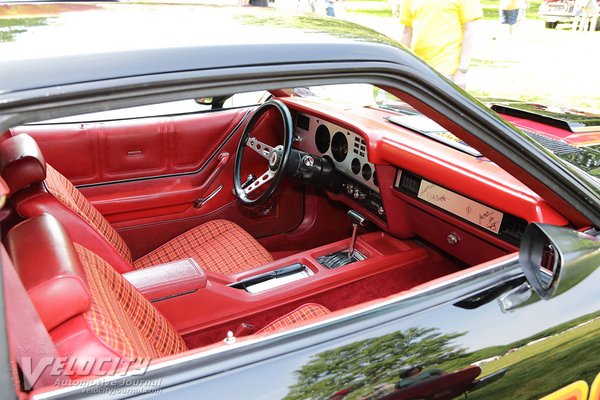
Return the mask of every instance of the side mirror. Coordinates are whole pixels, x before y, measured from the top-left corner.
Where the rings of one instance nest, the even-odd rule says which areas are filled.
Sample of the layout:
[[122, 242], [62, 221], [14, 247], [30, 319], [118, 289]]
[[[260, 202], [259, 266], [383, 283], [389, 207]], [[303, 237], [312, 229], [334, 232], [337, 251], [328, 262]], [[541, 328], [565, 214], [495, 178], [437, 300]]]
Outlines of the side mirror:
[[572, 288], [596, 270], [600, 265], [600, 239], [571, 229], [538, 223], [530, 223], [526, 229], [521, 244], [519, 254], [519, 261], [526, 278], [530, 285], [541, 298], [547, 300]]

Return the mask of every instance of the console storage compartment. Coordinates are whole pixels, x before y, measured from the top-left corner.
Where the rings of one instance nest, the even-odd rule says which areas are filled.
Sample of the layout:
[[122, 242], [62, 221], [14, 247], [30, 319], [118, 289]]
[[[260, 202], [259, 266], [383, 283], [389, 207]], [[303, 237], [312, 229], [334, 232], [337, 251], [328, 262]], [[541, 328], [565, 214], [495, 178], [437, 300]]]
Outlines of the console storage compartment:
[[194, 259], [188, 258], [129, 272], [121, 275], [126, 279], [140, 291], [149, 301], [156, 302], [170, 298], [187, 294], [192, 293], [207, 286], [207, 278], [205, 273], [199, 266]]
[[230, 285], [228, 286], [238, 289], [243, 289], [250, 293], [258, 293], [309, 277], [315, 273], [312, 270], [302, 263], [294, 263], [294, 264], [280, 268], [276, 270], [272, 271], [248, 278]]

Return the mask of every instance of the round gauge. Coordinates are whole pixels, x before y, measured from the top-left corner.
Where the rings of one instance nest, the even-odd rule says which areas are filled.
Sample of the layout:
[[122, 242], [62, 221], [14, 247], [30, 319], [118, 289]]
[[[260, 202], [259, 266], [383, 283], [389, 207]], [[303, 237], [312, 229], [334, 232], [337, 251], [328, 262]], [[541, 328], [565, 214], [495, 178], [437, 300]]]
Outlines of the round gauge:
[[354, 158], [351, 163], [351, 169], [353, 173], [357, 175], [360, 173], [361, 169], [361, 164], [359, 159], [358, 158]]
[[318, 150], [323, 154], [327, 152], [329, 148], [331, 139], [329, 129], [324, 125], [319, 125], [316, 131], [315, 138], [315, 143]]
[[334, 135], [331, 142], [331, 151], [334, 158], [337, 162], [342, 162], [346, 158], [348, 151], [348, 142], [346, 137], [344, 133], [338, 131]]
[[378, 183], [377, 175], [376, 171], [374, 172], [373, 173], [373, 184], [378, 187], [379, 186]]
[[364, 164], [362, 168], [362, 177], [367, 181], [371, 178], [372, 174], [372, 170], [369, 164]]

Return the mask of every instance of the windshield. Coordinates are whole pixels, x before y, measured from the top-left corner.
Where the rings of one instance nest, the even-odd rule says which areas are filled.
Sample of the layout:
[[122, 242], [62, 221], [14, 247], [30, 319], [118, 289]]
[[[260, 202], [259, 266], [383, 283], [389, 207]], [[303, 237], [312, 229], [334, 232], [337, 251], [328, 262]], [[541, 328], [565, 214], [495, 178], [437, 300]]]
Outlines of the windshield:
[[[476, 157], [481, 157], [482, 154], [453, 134], [394, 95], [378, 87], [368, 84], [344, 84], [340, 85], [314, 86], [294, 89], [294, 95], [307, 98], [312, 97], [333, 102], [344, 107], [369, 107], [393, 112], [393, 114], [385, 118], [390, 122], [421, 134]], [[532, 130], [517, 126], [515, 127], [562, 160], [592, 178], [597, 182], [600, 178], [600, 137], [588, 135], [585, 142], [575, 142], [554, 137], [546, 132]]]

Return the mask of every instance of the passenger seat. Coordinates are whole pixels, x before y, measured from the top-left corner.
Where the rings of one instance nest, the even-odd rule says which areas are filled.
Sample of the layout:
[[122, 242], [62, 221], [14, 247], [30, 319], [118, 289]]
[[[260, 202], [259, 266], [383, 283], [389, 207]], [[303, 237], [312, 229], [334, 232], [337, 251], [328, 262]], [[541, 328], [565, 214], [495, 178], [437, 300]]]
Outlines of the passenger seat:
[[[75, 370], [86, 366], [77, 364], [92, 358], [103, 358], [131, 360], [148, 357], [153, 359], [172, 355], [188, 350], [186, 343], [166, 318], [105, 260], [82, 245], [74, 244], [58, 220], [48, 213], [25, 221], [14, 227], [7, 235], [7, 247], [15, 268], [41, 319], [50, 334], [60, 356], [73, 357]], [[317, 304], [306, 304], [263, 328], [260, 332], [271, 332], [330, 313], [325, 307]], [[112, 369], [111, 363], [105, 363], [103, 372]]]

